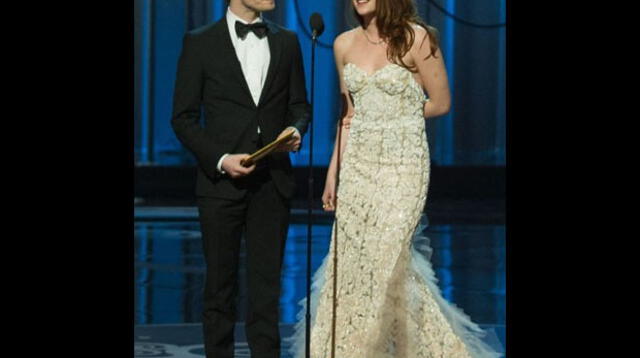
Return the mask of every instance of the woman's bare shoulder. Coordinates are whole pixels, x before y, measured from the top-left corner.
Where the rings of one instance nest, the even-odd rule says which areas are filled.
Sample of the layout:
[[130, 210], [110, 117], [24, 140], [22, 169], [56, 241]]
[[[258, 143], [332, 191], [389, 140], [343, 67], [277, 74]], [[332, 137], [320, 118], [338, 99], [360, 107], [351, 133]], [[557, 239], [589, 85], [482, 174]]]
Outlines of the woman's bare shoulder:
[[359, 27], [352, 29], [344, 32], [340, 34], [335, 38], [334, 43], [334, 50], [342, 52], [348, 48], [352, 42], [357, 31], [358, 31]]
[[422, 25], [414, 23], [411, 23], [411, 26], [414, 31], [415, 36], [416, 40], [421, 41], [427, 36], [427, 30]]
[[[423, 25], [419, 24], [411, 23], [411, 25], [415, 35], [414, 39], [415, 39], [411, 50], [417, 52], [423, 51], [426, 49], [427, 52], [430, 52], [431, 40], [427, 30]], [[427, 25], [432, 35], [438, 36], [438, 30], [434, 27]]]

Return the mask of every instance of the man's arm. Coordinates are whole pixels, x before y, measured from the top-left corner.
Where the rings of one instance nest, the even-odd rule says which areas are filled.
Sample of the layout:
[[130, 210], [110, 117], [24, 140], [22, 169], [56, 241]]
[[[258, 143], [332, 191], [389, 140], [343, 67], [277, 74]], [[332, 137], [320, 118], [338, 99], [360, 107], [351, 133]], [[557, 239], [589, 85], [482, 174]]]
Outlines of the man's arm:
[[296, 128], [302, 137], [306, 132], [309, 124], [310, 116], [310, 105], [307, 101], [307, 94], [305, 82], [305, 77], [302, 59], [302, 55], [297, 35], [294, 34], [293, 39], [294, 48], [293, 49], [293, 58], [290, 77], [289, 100], [289, 105], [287, 117], [287, 126], [291, 126]]
[[217, 169], [218, 162], [224, 153], [221, 149], [217, 147], [215, 142], [204, 130], [199, 124], [204, 80], [202, 63], [198, 55], [198, 49], [193, 36], [187, 33], [184, 37], [182, 51], [178, 62], [173, 101], [173, 112], [171, 122], [172, 127], [177, 137], [186, 148], [193, 152], [200, 166], [209, 177], [214, 178], [222, 174]]

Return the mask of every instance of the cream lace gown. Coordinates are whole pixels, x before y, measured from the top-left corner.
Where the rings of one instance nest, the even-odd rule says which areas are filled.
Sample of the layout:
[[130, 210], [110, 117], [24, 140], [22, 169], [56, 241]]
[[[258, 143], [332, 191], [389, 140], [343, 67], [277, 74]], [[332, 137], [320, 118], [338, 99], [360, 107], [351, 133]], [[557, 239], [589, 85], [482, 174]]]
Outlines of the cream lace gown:
[[[311, 302], [311, 358], [327, 358], [331, 357], [332, 333], [334, 248], [337, 244], [337, 295], [335, 345], [336, 358], [440, 358], [501, 357], [480, 339], [484, 333], [461, 311], [442, 298], [429, 262], [415, 247], [421, 217], [426, 199], [429, 176], [429, 156], [423, 114], [424, 92], [408, 70], [392, 63], [370, 75], [353, 64], [347, 64], [343, 72], [346, 85], [353, 97], [355, 110], [345, 151], [342, 159], [336, 216], [329, 252], [313, 278]], [[295, 358], [304, 357], [306, 299], [302, 299], [291, 350]]]

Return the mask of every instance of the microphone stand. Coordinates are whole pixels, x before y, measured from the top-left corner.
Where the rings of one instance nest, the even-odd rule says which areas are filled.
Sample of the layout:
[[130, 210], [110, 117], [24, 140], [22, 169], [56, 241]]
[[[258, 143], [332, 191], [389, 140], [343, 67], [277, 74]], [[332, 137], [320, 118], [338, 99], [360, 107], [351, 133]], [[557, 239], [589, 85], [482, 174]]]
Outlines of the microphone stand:
[[[338, 248], [338, 220], [336, 215], [334, 219], [333, 234], [334, 245], [333, 256], [333, 286], [332, 309], [331, 346], [331, 358], [335, 358], [335, 353], [336, 341], [335, 343], [337, 312], [337, 297], [338, 253], [337, 246]], [[338, 126], [337, 141], [338, 143], [336, 157], [336, 171], [335, 200], [334, 213], [337, 213], [337, 208], [338, 204], [337, 199], [337, 195], [340, 178], [342, 147], [342, 140], [343, 120], [346, 113], [346, 98], [344, 98], [343, 107], [343, 111], [337, 124]]]
[[313, 173], [313, 144], [314, 112], [315, 69], [315, 52], [317, 41], [317, 31], [313, 29], [312, 40], [311, 69], [311, 111], [309, 127], [309, 153], [308, 210], [307, 245], [307, 283], [306, 292], [307, 296], [306, 313], [305, 317], [306, 321], [305, 357], [310, 358], [310, 323], [311, 315], [310, 311], [311, 303], [311, 251], [311, 247], [313, 218], [312, 213], [314, 184]]

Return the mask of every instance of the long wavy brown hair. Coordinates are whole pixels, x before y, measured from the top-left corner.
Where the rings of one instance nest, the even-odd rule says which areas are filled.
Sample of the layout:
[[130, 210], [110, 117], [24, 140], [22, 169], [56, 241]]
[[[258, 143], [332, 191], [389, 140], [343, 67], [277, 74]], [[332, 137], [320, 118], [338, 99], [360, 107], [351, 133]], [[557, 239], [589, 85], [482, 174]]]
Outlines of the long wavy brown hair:
[[[387, 54], [388, 59], [393, 63], [398, 64], [408, 69], [413, 72], [417, 72], [415, 66], [409, 66], [404, 62], [403, 57], [409, 52], [415, 41], [415, 31], [411, 24], [416, 24], [421, 26], [426, 29], [430, 44], [430, 53], [425, 59], [432, 56], [436, 57], [436, 52], [439, 46], [438, 33], [437, 29], [426, 24], [417, 13], [416, 7], [413, 0], [376, 0], [376, 23], [380, 37], [388, 43]], [[350, 1], [353, 13], [360, 24], [364, 27], [364, 19], [358, 14], [351, 1]]]

